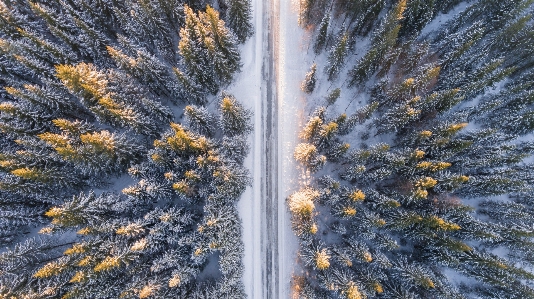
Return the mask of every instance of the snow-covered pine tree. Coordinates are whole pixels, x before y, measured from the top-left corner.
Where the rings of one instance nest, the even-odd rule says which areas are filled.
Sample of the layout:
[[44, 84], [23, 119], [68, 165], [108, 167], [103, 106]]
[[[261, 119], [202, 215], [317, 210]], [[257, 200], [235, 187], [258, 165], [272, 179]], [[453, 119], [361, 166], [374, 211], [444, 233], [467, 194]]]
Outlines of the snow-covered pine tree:
[[416, 0], [414, 1], [408, 1], [405, 14], [404, 13], [405, 17], [402, 22], [402, 26], [400, 34], [404, 36], [409, 35], [415, 35], [419, 33], [429, 21], [431, 21], [435, 14], [435, 0], [428, 1]]
[[218, 12], [208, 6], [205, 13], [199, 11], [198, 15], [190, 8], [186, 6], [184, 8], [186, 19], [185, 27], [181, 28], [180, 35], [181, 39], [179, 44], [180, 54], [184, 57], [188, 72], [200, 84], [213, 94], [220, 85], [227, 84], [234, 73], [240, 69], [240, 57], [237, 47], [237, 41], [233, 33], [224, 26], [224, 21], [220, 20]]
[[250, 1], [246, 0], [226, 0], [226, 4], [228, 7], [227, 12], [226, 10], [228, 27], [232, 29], [240, 43], [243, 43], [249, 37], [253, 35], [254, 31], [253, 26], [251, 22], [251, 13], [252, 15], [251, 5]]
[[304, 92], [309, 94], [312, 93], [315, 88], [317, 78], [316, 77], [316, 69], [317, 67], [315, 63], [311, 66], [311, 67], [309, 72], [307, 72], [304, 80], [301, 84], [301, 88]]
[[358, 62], [356, 66], [350, 71], [349, 85], [352, 86], [360, 84], [364, 82], [373, 75], [386, 55], [388, 51], [392, 51], [397, 42], [398, 35], [401, 28], [400, 22], [404, 17], [407, 1], [403, 0], [400, 0], [389, 12], [377, 31], [374, 34], [372, 41], [372, 47]]
[[184, 110], [187, 122], [189, 127], [197, 133], [203, 135], [209, 136], [211, 137], [215, 131], [215, 126], [216, 122], [215, 119], [206, 108], [193, 105], [185, 106], [185, 110]]
[[137, 50], [137, 56], [136, 58], [128, 56], [121, 51], [110, 46], [107, 46], [107, 51], [114, 60], [118, 67], [139, 80], [145, 85], [158, 95], [162, 94], [167, 96], [174, 100], [177, 99], [184, 101], [185, 97], [181, 89], [180, 83], [169, 68], [163, 64], [155, 57], [145, 50], [141, 49]]
[[214, 49], [209, 46], [206, 48], [210, 54], [210, 61], [217, 76], [217, 84], [220, 85], [228, 84], [233, 76], [234, 73], [240, 70], [241, 65], [240, 60], [240, 54], [237, 48], [238, 42], [233, 32], [226, 27], [224, 21], [219, 18], [219, 13], [214, 9], [208, 5], [205, 13], [200, 12], [199, 15], [205, 27], [209, 32], [205, 42], [208, 46], [212, 42]]
[[243, 105], [236, 101], [235, 97], [225, 92], [223, 92], [221, 96], [220, 105], [220, 122], [222, 126], [225, 135], [230, 136], [248, 134], [252, 129], [250, 122], [252, 115], [250, 111], [243, 107]]
[[326, 98], [327, 102], [329, 105], [333, 105], [339, 98], [341, 94], [341, 90], [340, 88], [336, 88], [330, 92]]
[[343, 26], [338, 35], [334, 44], [329, 52], [328, 61], [325, 71], [327, 73], [329, 82], [336, 79], [340, 72], [343, 65], [348, 54], [349, 46], [349, 36], [344, 27]]
[[136, 162], [140, 158], [139, 153], [144, 151], [142, 146], [135, 141], [122, 134], [118, 135], [113, 134], [108, 131], [102, 131], [98, 132], [88, 129], [86, 125], [78, 122], [73, 122], [63, 119], [55, 119], [54, 124], [62, 130], [62, 134], [56, 134], [48, 132], [38, 135], [38, 137], [49, 145], [66, 161], [73, 163], [75, 167], [79, 167], [82, 172], [90, 174], [111, 174], [126, 168], [132, 162]]
[[319, 25], [318, 34], [316, 38], [314, 46], [314, 50], [316, 54], [320, 54], [324, 48], [326, 44], [328, 37], [328, 32], [330, 19], [330, 15], [329, 13], [325, 13], [325, 14]]
[[185, 24], [180, 30], [180, 39], [179, 48], [180, 54], [183, 58], [187, 69], [188, 75], [194, 78], [195, 82], [200, 85], [211, 93], [214, 93], [217, 89], [217, 84], [215, 76], [214, 78], [213, 66], [210, 61], [210, 59], [204, 45], [204, 40], [208, 30], [194, 11], [187, 6], [184, 6], [185, 20]]

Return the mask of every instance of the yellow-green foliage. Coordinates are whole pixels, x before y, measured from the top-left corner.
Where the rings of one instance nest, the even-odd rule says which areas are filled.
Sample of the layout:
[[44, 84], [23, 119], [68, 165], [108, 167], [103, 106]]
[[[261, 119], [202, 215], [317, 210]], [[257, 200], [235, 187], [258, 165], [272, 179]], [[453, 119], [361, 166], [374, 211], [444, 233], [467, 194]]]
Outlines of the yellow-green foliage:
[[[174, 135], [166, 138], [166, 142], [172, 150], [179, 152], [207, 152], [210, 147], [209, 141], [203, 136], [198, 137], [194, 135], [190, 132], [185, 129], [181, 124], [171, 123], [171, 128], [175, 131]], [[161, 141], [155, 141], [155, 146], [162, 146]]]
[[63, 263], [58, 261], [54, 261], [48, 263], [37, 271], [33, 276], [37, 278], [48, 278], [59, 274], [67, 268], [67, 267], [66, 263]]
[[312, 139], [319, 131], [320, 127], [322, 126], [323, 122], [318, 116], [315, 116], [310, 118], [308, 122], [304, 128], [301, 132], [299, 136], [300, 138], [308, 141]]
[[169, 287], [172, 288], [180, 286], [181, 282], [181, 278], [180, 275], [176, 274], [172, 276], [169, 281], [168, 284]]
[[415, 183], [415, 187], [424, 189], [428, 189], [434, 187], [437, 183], [438, 182], [434, 179], [430, 177], [426, 177], [419, 180]]
[[428, 130], [425, 130], [419, 133], [419, 135], [420, 137], [425, 139], [431, 137], [433, 134], [433, 132]]
[[355, 215], [356, 215], [357, 212], [355, 208], [351, 207], [345, 207], [343, 210], [343, 214], [347, 217], [351, 217]]
[[147, 285], [146, 285], [140, 290], [138, 295], [139, 297], [139, 299], [143, 299], [151, 297], [155, 294], [160, 287], [159, 285], [149, 284]]
[[105, 75], [97, 70], [94, 65], [83, 62], [75, 65], [60, 65], [56, 66], [56, 75], [69, 90], [75, 93], [83, 92], [87, 97], [91, 97], [97, 100], [103, 97], [107, 91], [108, 82]]
[[434, 162], [425, 161], [418, 163], [416, 166], [417, 169], [428, 170], [432, 172], [434, 172], [444, 170], [452, 166], [452, 164], [448, 162]]
[[288, 204], [291, 212], [296, 215], [300, 216], [307, 217], [311, 216], [315, 208], [314, 202], [319, 196], [319, 192], [311, 188], [307, 188], [294, 193], [290, 196], [288, 200]]
[[295, 159], [300, 162], [305, 163], [310, 161], [315, 157], [317, 153], [317, 149], [313, 144], [307, 143], [299, 143], [295, 149], [294, 154]]
[[120, 258], [116, 256], [108, 256], [94, 267], [94, 271], [96, 272], [107, 271], [112, 269], [117, 268], [120, 266]]
[[434, 215], [424, 219], [423, 222], [430, 228], [442, 231], [455, 231], [460, 229], [461, 227], [458, 225], [454, 223], [448, 222], [441, 218], [437, 216]]
[[329, 122], [329, 123], [323, 126], [319, 134], [321, 135], [321, 137], [329, 138], [330, 137], [337, 132], [338, 128], [338, 124], [335, 122]]
[[82, 271], [77, 271], [73, 277], [71, 278], [69, 282], [72, 283], [82, 283], [88, 280], [88, 278], [84, 272]]
[[116, 234], [130, 236], [128, 237], [136, 236], [145, 232], [145, 230], [142, 225], [135, 223], [131, 223], [125, 226], [122, 226], [116, 230]]
[[13, 170], [12, 169], [11, 173], [16, 176], [20, 177], [24, 179], [36, 181], [46, 182], [46, 176], [40, 171], [36, 169], [24, 168], [21, 168]]
[[76, 243], [78, 244], [74, 244], [71, 248], [67, 249], [64, 253], [65, 255], [69, 255], [80, 254], [86, 252], [88, 249], [86, 245], [81, 243]]
[[353, 201], [357, 202], [364, 201], [366, 196], [365, 195], [362, 190], [357, 190], [350, 193], [349, 198]]
[[343, 293], [346, 299], [362, 299], [366, 298], [362, 295], [357, 286], [354, 282], [351, 281], [346, 289]]
[[331, 256], [330, 255], [326, 249], [322, 249], [322, 250], [316, 252], [315, 255], [315, 264], [317, 269], [321, 270], [325, 270], [329, 268], [330, 266], [330, 260]]

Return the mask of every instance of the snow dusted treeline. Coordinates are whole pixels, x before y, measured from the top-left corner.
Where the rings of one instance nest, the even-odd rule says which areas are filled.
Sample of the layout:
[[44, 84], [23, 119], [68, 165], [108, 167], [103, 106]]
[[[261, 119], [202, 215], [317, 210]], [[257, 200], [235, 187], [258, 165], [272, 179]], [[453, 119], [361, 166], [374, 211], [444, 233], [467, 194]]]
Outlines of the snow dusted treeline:
[[533, 0], [483, 1], [438, 1], [400, 0], [338, 1], [304, 0], [300, 2], [300, 23], [313, 34], [308, 50], [316, 53], [315, 64], [301, 67], [310, 69], [300, 87], [308, 96], [312, 112], [300, 135], [301, 141], [295, 148], [294, 158], [313, 174], [313, 181], [287, 197], [287, 205], [292, 214], [293, 228], [300, 241], [299, 258], [305, 270], [293, 278], [294, 298], [534, 298], [534, 233], [533, 186], [533, 139], [534, 29], [532, 20]]
[[0, 250], [0, 298], [244, 298], [241, 229], [236, 203], [250, 181], [249, 172], [241, 165], [249, 150], [247, 136], [251, 130], [251, 113], [232, 95], [221, 91], [241, 68], [239, 45], [252, 35], [251, 6], [248, 0], [200, 1], [165, 0], [93, 1], [6, 1], [0, 1], [0, 244], [6, 249]]

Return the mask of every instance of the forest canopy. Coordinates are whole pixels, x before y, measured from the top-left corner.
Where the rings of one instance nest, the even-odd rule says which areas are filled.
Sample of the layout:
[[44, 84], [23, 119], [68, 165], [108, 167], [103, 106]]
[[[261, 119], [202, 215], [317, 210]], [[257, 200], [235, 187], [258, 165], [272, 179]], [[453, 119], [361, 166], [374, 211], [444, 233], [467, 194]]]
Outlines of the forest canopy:
[[250, 182], [249, 173], [242, 165], [249, 148], [247, 140], [251, 125], [251, 113], [232, 95], [223, 91], [242, 66], [238, 46], [253, 34], [249, 0], [203, 1], [166, 0], [90, 1], [6, 1], [0, 1], [0, 245], [8, 248], [0, 251], [0, 298], [244, 298], [241, 224], [235, 203]]
[[299, 254], [304, 270], [292, 280], [295, 296], [301, 298], [534, 298], [533, 249], [534, 212], [532, 208], [533, 104], [533, 0], [488, 1], [352, 0], [302, 0], [299, 18], [301, 26], [314, 33], [311, 48], [315, 54], [315, 60], [301, 85], [313, 110], [302, 130], [294, 154], [295, 159], [313, 174], [313, 181], [287, 198], [288, 207], [292, 214], [292, 226], [300, 242]]

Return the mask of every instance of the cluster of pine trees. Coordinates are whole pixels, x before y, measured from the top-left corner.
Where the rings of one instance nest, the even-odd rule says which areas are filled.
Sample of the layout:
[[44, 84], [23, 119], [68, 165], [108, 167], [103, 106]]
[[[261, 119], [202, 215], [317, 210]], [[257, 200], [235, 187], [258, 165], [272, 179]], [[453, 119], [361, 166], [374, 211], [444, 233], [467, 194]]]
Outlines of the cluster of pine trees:
[[[0, 250], [0, 298], [243, 298], [241, 226], [235, 204], [249, 182], [249, 173], [241, 166], [249, 148], [246, 137], [250, 130], [250, 113], [231, 95], [221, 91], [241, 68], [238, 45], [252, 35], [250, 0], [189, 1], [185, 0], [66, 0], [20, 1], [2, 0], [0, 4], [0, 245], [6, 249]], [[135, 183], [122, 189], [130, 176]], [[209, 98], [214, 105], [206, 108]]]
[[[300, 134], [301, 143], [296, 147], [294, 157], [314, 174], [314, 181], [288, 197], [287, 202], [292, 215], [292, 224], [300, 243], [299, 256], [304, 268], [303, 275], [294, 277], [293, 286], [297, 297], [302, 299], [335, 298], [361, 299], [366, 298], [534, 298], [534, 209], [533, 144], [534, 118], [534, 29], [532, 0], [479, 1], [375, 0], [302, 0], [300, 24], [315, 29], [314, 52], [325, 57], [326, 65], [313, 65], [301, 86], [304, 91], [315, 96], [316, 84], [326, 83], [334, 89], [324, 97], [325, 107], [316, 107]], [[335, 102], [361, 100], [365, 98], [359, 109], [350, 108], [340, 115]], [[440, 24], [436, 19], [446, 13], [450, 16]], [[464, 6], [458, 13], [452, 13], [458, 5]], [[365, 47], [358, 46], [362, 40], [369, 40]]]

